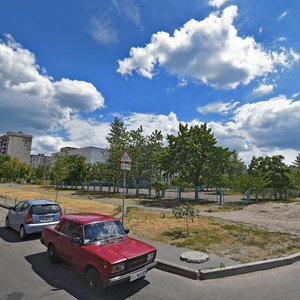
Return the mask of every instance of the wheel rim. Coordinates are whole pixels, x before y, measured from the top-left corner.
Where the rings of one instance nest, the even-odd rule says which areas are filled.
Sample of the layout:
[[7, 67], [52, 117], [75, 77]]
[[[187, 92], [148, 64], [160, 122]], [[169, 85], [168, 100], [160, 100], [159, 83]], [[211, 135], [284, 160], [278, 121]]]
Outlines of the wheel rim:
[[90, 272], [88, 276], [88, 284], [91, 289], [95, 289], [97, 285], [97, 279], [95, 275], [95, 274], [92, 273], [94, 272]]
[[20, 229], [20, 238], [23, 239], [24, 237], [24, 229], [22, 226]]

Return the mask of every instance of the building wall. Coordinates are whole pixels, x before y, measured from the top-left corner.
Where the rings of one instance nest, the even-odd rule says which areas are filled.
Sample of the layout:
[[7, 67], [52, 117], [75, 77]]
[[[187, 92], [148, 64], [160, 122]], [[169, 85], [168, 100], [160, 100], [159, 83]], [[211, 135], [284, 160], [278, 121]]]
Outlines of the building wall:
[[7, 137], [6, 154], [13, 158], [17, 158], [18, 159], [22, 162], [29, 164], [30, 162], [30, 156], [32, 141], [32, 137], [33, 136], [24, 134], [21, 132], [8, 132], [6, 135]]
[[92, 164], [99, 162], [106, 163], [108, 158], [108, 149], [106, 149], [95, 147], [85, 147], [83, 148], [62, 148], [60, 152], [58, 153], [53, 153], [52, 156], [53, 157], [58, 154], [60, 155], [65, 152], [66, 150], [69, 155], [80, 155], [86, 158], [86, 162]]
[[30, 155], [30, 163], [31, 167], [35, 168], [42, 167], [49, 167], [51, 165], [52, 157], [50, 156], [46, 156], [43, 154], [39, 154], [35, 155]]

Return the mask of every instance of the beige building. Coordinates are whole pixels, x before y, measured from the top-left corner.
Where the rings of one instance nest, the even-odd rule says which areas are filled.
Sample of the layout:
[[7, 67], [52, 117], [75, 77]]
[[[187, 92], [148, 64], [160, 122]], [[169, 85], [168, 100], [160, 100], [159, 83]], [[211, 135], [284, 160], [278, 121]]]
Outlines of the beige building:
[[80, 155], [86, 158], [86, 162], [92, 164], [99, 162], [106, 163], [108, 159], [108, 149], [101, 148], [95, 147], [74, 148], [71, 147], [65, 147], [60, 149], [60, 152], [51, 154], [53, 158], [56, 155], [61, 155], [65, 152], [66, 152], [70, 155]]
[[13, 158], [17, 158], [18, 159], [22, 162], [29, 164], [30, 162], [30, 156], [32, 141], [32, 136], [30, 135], [24, 134], [21, 132], [7, 132], [6, 135], [0, 137], [0, 148], [1, 152], [6, 154]]

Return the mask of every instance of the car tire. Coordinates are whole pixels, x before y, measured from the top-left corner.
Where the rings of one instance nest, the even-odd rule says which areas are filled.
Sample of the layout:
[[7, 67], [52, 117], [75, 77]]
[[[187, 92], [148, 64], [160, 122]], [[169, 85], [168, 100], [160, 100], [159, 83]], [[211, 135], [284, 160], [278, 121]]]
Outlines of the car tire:
[[6, 216], [5, 223], [5, 227], [6, 229], [10, 229], [9, 222], [8, 216], [7, 218]]
[[59, 262], [59, 260], [60, 260], [58, 255], [57, 254], [55, 245], [51, 243], [48, 247], [47, 254], [48, 252], [48, 257], [50, 261], [50, 262], [55, 264]]
[[25, 240], [29, 237], [28, 236], [23, 225], [22, 224], [19, 230], [19, 236], [21, 240]]
[[99, 274], [95, 268], [89, 268], [86, 273], [85, 280], [86, 283], [89, 290], [93, 293], [97, 295], [101, 295], [105, 293], [105, 289], [100, 279]]

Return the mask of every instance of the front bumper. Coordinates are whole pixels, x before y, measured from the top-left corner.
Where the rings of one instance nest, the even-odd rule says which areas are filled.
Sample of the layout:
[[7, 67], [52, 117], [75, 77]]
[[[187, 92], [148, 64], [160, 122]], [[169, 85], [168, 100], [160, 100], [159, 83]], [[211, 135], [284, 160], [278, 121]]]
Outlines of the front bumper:
[[133, 281], [144, 276], [150, 269], [154, 268], [157, 263], [158, 262], [154, 261], [153, 262], [138, 269], [126, 274], [118, 276], [105, 279], [103, 283], [105, 287], [114, 286], [112, 285], [118, 284], [124, 282], [128, 282]]

